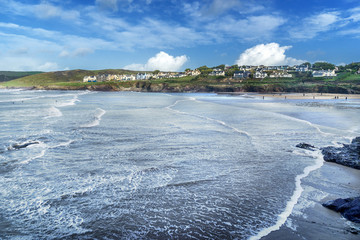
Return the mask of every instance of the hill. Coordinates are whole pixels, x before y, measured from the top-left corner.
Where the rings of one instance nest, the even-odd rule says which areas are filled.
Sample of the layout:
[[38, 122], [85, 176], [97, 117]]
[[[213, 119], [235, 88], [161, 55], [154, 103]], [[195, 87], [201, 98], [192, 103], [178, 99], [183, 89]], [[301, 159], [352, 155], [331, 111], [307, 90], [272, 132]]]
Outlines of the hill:
[[27, 76], [42, 73], [38, 71], [21, 72], [15, 71], [0, 71], [0, 82], [10, 81], [11, 80], [24, 77]]
[[101, 74], [136, 74], [137, 72], [119, 69], [106, 69], [102, 70], [75, 70], [40, 73], [31, 75], [6, 82], [0, 82], [0, 87], [14, 88], [27, 87], [27, 88], [61, 90], [88, 90], [111, 91], [135, 91], [158, 92], [264, 92], [306, 92], [329, 93], [351, 93], [360, 94], [360, 74], [356, 74], [348, 71], [340, 72], [335, 78], [314, 78], [305, 74], [296, 74], [291, 78], [270, 78], [256, 79], [252, 78], [236, 80], [230, 77], [222, 76], [211, 76], [204, 74], [197, 76], [189, 76], [177, 78], [166, 78], [145, 80], [125, 81], [93, 82], [83, 82], [83, 77]]

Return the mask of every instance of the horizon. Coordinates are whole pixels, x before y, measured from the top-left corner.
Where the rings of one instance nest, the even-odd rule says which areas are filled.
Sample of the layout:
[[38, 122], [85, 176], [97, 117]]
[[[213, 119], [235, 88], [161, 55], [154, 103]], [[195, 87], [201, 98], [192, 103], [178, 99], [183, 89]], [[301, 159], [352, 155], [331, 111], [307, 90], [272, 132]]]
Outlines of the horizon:
[[263, 65], [267, 66], [290, 65], [299, 65], [305, 62], [328, 62], [338, 66], [360, 61], [357, 54], [360, 50], [358, 42], [360, 37], [360, 4], [353, 0], [327, 1], [282, 1], [278, 0], [268, 1], [253, 1], [231, 0], [225, 2], [218, 0], [180, 1], [145, 0], [95, 0], [85, 4], [81, 1], [37, 0], [18, 1], [14, 0], [0, 0], [0, 5], [3, 11], [0, 21], [0, 71], [41, 71], [45, 72], [81, 69], [124, 69], [138, 71], [183, 71], [187, 68], [194, 69], [201, 66], [237, 65]]

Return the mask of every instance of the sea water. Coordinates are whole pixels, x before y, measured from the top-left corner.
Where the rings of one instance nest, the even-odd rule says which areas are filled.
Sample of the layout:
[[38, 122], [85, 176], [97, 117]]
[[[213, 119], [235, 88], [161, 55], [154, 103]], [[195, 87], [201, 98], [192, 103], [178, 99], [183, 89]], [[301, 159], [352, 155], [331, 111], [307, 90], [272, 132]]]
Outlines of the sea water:
[[[277, 229], [286, 222], [302, 192], [301, 181], [324, 163], [320, 151], [309, 151], [295, 148], [296, 144], [304, 142], [320, 147], [349, 142], [353, 137], [360, 136], [360, 102], [356, 100], [305, 100], [263, 99], [254, 95], [177, 94], [118, 92], [0, 90], [0, 239], [224, 239], [258, 239]], [[18, 150], [12, 146], [32, 143]]]

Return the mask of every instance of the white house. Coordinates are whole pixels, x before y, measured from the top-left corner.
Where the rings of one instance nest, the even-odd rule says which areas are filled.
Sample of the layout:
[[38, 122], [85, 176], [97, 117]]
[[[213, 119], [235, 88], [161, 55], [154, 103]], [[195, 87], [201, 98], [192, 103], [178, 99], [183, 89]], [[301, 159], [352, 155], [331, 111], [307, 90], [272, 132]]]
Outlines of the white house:
[[209, 76], [225, 76], [225, 71], [224, 71], [221, 69], [213, 69], [213, 70], [210, 74], [209, 72]]
[[313, 71], [312, 73], [313, 77], [333, 77], [337, 76], [337, 73], [336, 75], [335, 70], [320, 70], [318, 71]]
[[194, 70], [185, 71], [187, 72], [185, 73], [189, 76], [197, 76], [201, 74], [200, 70], [196, 69]]
[[290, 74], [286, 72], [274, 72], [270, 74], [269, 77], [272, 78], [292, 78], [292, 74]]
[[83, 82], [96, 82], [97, 80], [96, 76], [85, 76], [84, 75]]
[[258, 71], [256, 71], [255, 74], [255, 76], [253, 77], [258, 78], [264, 78], [268, 76], [266, 72]]
[[136, 78], [136, 80], [147, 80], [151, 78], [149, 77], [153, 77], [153, 74], [149, 73], [137, 73]]
[[235, 71], [233, 75], [234, 80], [235, 79], [239, 79], [248, 78], [250, 76], [251, 72], [247, 71]]
[[311, 71], [311, 70], [308, 65], [299, 65], [301, 66], [296, 66], [295, 69], [295, 71], [300, 72], [306, 72]]

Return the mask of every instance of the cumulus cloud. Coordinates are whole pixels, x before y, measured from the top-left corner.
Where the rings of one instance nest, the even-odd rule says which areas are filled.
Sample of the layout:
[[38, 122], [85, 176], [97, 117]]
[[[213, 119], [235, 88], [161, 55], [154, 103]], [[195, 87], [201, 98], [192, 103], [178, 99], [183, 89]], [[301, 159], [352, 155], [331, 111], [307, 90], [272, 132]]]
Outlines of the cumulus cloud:
[[253, 66], [262, 65], [270, 66], [283, 65], [296, 65], [305, 62], [304, 60], [300, 60], [293, 58], [285, 56], [285, 51], [291, 48], [292, 46], [281, 46], [277, 43], [271, 43], [267, 44], [260, 44], [246, 50], [241, 54], [235, 64], [242, 65], [255, 65]]
[[180, 68], [188, 61], [188, 57], [185, 55], [175, 57], [168, 54], [162, 51], [155, 55], [157, 56], [152, 57], [148, 60], [146, 64], [133, 64], [125, 66], [124, 69], [134, 70], [145, 71], [152, 71], [156, 70], [167, 71], [179, 71]]

